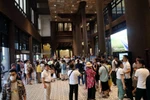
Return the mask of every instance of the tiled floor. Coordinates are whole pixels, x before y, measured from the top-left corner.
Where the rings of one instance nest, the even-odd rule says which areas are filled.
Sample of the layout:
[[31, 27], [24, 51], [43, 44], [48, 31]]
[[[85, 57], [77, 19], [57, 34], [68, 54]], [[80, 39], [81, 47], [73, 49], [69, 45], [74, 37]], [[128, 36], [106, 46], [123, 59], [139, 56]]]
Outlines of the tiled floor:
[[[68, 100], [69, 88], [68, 81], [61, 81], [59, 80], [52, 83], [51, 97], [51, 100]], [[43, 100], [43, 85], [41, 84], [36, 84], [32, 85], [28, 85], [26, 86], [27, 94], [27, 100]], [[97, 91], [96, 96], [96, 100], [118, 100], [117, 97], [117, 87], [112, 86], [112, 92], [110, 92], [110, 97], [106, 99], [100, 97], [99, 93]], [[87, 90], [83, 87], [85, 86], [79, 86], [79, 99], [77, 100], [87, 100]]]
[[[69, 91], [67, 90], [69, 90], [69, 86], [68, 81], [64, 81], [58, 80], [52, 83], [51, 97], [51, 100], [68, 100]], [[43, 92], [44, 92], [43, 89], [43, 85], [41, 84], [35, 84], [31, 85], [26, 85], [27, 96], [27, 100], [44, 100], [43, 97], [44, 99]], [[116, 86], [112, 86], [112, 92], [110, 92], [110, 97], [106, 99], [107, 98], [101, 98], [98, 91], [96, 93], [96, 100], [118, 100], [117, 97], [117, 88]], [[79, 97], [78, 97], [79, 99], [77, 100], [87, 100], [87, 91], [84, 86], [79, 86]], [[1, 100], [1, 95], [0, 98]], [[123, 99], [126, 100], [128, 99]]]

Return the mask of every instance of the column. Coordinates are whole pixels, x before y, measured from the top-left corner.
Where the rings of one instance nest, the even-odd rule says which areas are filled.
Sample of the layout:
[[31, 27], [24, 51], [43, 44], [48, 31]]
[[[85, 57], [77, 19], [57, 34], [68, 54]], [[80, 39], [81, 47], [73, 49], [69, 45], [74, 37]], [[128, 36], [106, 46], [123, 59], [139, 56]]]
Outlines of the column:
[[33, 44], [32, 46], [33, 42], [32, 44], [33, 40], [32, 42], [32, 36], [30, 36], [29, 39], [29, 57], [32, 64], [33, 62], [33, 49], [32, 51]]
[[74, 21], [73, 26], [73, 55], [77, 55], [76, 40], [76, 30], [75, 25], [76, 25]]
[[87, 56], [89, 54], [88, 49], [88, 43], [87, 30], [86, 23], [87, 25], [86, 20], [86, 10], [85, 12], [86, 3], [87, 2], [84, 1], [80, 2], [81, 7], [82, 5], [81, 11], [81, 15], [83, 28], [83, 35], [84, 49], [84, 56]]
[[73, 54], [77, 56], [83, 55], [82, 54], [82, 38], [81, 34], [80, 21], [80, 16], [78, 14], [72, 19], [74, 20], [73, 24], [74, 28], [73, 29]]
[[9, 36], [9, 45], [10, 59], [10, 64], [13, 63], [15, 63], [15, 59], [16, 61], [15, 56], [15, 26], [13, 22], [10, 22], [9, 27], [9, 34], [8, 32]]
[[106, 52], [105, 39], [105, 35], [104, 24], [103, 11], [103, 0], [96, 0], [96, 4], [97, 14], [97, 24], [98, 30], [97, 28], [98, 34], [98, 42], [99, 44], [98, 43], [100, 53], [102, 53]]
[[82, 40], [81, 31], [80, 24], [78, 23], [77, 22], [75, 28], [76, 26], [76, 34], [75, 32], [76, 37], [75, 35], [76, 43], [76, 52], [77, 52], [76, 56], [81, 56], [83, 54], [82, 51]]
[[145, 58], [145, 49], [149, 48], [150, 46], [150, 18], [149, 5], [148, 0], [125, 0], [125, 8], [126, 20], [128, 36], [129, 51], [133, 52], [132, 53], [133, 58], [135, 58], [137, 56], [141, 56]]

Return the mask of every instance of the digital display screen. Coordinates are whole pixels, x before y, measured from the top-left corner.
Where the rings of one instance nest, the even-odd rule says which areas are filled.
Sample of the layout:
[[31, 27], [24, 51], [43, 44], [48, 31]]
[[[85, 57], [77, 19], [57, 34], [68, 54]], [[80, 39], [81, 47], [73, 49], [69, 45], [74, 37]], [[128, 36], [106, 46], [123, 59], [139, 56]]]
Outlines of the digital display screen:
[[127, 29], [125, 29], [121, 31], [113, 34], [111, 36], [111, 44], [112, 52], [117, 52], [124, 51], [128, 51], [128, 44], [127, 33]]
[[128, 53], [119, 53], [119, 59], [120, 61], [123, 60], [123, 56], [126, 55], [128, 56]]

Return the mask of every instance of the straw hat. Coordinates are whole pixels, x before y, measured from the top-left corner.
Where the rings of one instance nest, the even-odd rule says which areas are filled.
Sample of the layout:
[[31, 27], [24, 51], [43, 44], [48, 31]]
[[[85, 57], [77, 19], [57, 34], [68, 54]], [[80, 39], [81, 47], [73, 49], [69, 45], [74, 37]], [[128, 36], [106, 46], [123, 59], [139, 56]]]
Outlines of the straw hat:
[[87, 62], [86, 65], [86, 67], [92, 67], [92, 64], [89, 62]]

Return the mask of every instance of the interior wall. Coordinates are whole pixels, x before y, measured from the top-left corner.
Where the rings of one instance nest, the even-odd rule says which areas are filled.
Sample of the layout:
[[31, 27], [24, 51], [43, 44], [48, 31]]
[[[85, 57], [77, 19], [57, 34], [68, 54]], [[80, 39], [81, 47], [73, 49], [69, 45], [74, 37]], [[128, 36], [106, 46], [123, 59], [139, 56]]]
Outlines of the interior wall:
[[51, 30], [50, 19], [50, 15], [40, 15], [39, 18], [39, 23], [40, 35], [44, 37], [51, 36]]

